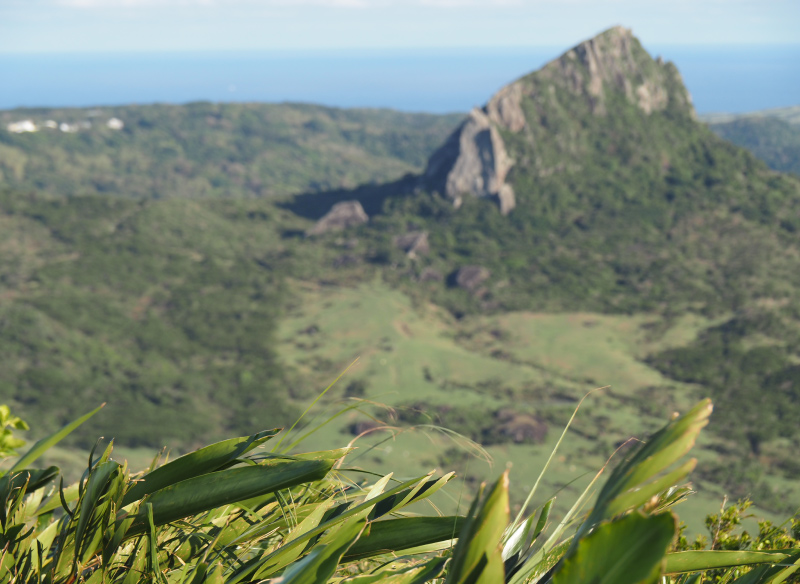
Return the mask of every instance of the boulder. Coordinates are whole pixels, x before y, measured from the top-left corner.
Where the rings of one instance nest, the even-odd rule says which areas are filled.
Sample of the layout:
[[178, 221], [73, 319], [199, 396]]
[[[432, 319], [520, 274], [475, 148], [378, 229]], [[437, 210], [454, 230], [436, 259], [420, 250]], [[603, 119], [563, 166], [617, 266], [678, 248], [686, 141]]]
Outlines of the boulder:
[[370, 219], [359, 202], [355, 200], [344, 201], [334, 204], [330, 211], [320, 219], [312, 228], [307, 231], [307, 235], [318, 235], [337, 230], [341, 230], [365, 223]]
[[539, 444], [545, 441], [548, 433], [548, 426], [546, 422], [537, 416], [533, 416], [507, 409], [505, 410], [500, 410], [496, 415], [499, 430], [501, 435], [517, 444]]
[[412, 259], [422, 255], [427, 254], [430, 250], [428, 239], [428, 232], [424, 231], [412, 231], [394, 238], [394, 244], [400, 249], [405, 252], [408, 257]]
[[491, 272], [485, 267], [474, 265], [465, 266], [456, 271], [453, 276], [453, 281], [455, 285], [470, 291], [474, 291], [491, 276]]
[[444, 280], [443, 274], [434, 268], [430, 267], [426, 267], [421, 273], [419, 277], [419, 282], [440, 282]]

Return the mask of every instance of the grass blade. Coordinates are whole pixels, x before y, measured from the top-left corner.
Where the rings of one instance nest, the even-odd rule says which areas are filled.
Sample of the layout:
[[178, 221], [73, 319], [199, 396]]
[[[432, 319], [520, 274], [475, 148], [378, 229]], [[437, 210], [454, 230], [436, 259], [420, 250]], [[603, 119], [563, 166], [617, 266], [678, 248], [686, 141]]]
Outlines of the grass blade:
[[[152, 505], [154, 520], [156, 525], [161, 525], [221, 506], [301, 484], [323, 479], [332, 467], [333, 461], [318, 460], [302, 461], [272, 462], [260, 465], [237, 468], [206, 474], [171, 485], [150, 495], [146, 501]], [[140, 514], [134, 522], [127, 536], [143, 533], [146, 528], [146, 518]]]
[[9, 472], [21, 470], [25, 468], [40, 457], [50, 448], [59, 442], [103, 408], [106, 404], [103, 404], [65, 426], [58, 431], [38, 441], [22, 456], [17, 461], [11, 468]]
[[666, 555], [666, 573], [673, 574], [688, 573], [739, 566], [746, 566], [764, 564], [776, 564], [785, 560], [793, 553], [800, 552], [800, 550], [786, 550], [750, 551], [708, 550], [697, 550], [671, 553]]
[[390, 519], [371, 523], [359, 539], [348, 551], [343, 558], [348, 561], [362, 559], [386, 553], [400, 553], [404, 550], [448, 540], [458, 537], [465, 521], [465, 517], [449, 516], [441, 517], [414, 517]]
[[234, 460], [252, 450], [277, 434], [279, 428], [260, 432], [251, 436], [230, 439], [207, 446], [178, 458], [146, 474], [142, 479], [137, 481], [126, 493], [122, 503], [123, 507], [149, 494], [175, 483], [218, 470]]

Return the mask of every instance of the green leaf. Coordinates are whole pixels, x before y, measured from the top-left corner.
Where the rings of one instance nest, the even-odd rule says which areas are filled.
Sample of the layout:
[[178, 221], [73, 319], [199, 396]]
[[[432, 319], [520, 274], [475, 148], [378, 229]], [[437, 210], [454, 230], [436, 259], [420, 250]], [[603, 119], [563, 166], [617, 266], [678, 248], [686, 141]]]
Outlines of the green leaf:
[[639, 513], [632, 513], [615, 521], [602, 523], [589, 535], [579, 542], [574, 553], [563, 561], [557, 569], [552, 580], [553, 584], [654, 584], [661, 575], [664, 555], [674, 536], [676, 528], [676, 520], [670, 512], [647, 517]]
[[531, 546], [542, 532], [546, 526], [552, 506], [556, 498], [551, 498], [544, 505], [539, 515], [539, 518], [534, 529], [534, 524], [535, 514], [532, 515], [520, 525], [512, 532], [509, 530], [505, 536], [503, 551], [503, 560], [506, 561], [510, 558], [518, 557], [523, 551]]
[[50, 448], [59, 442], [103, 408], [105, 404], [102, 405], [91, 411], [65, 426], [60, 430], [38, 441], [21, 457], [17, 461], [8, 472], [12, 472], [24, 469], [29, 465], [36, 460]]
[[423, 564], [406, 567], [397, 570], [383, 569], [379, 569], [369, 574], [360, 574], [351, 578], [341, 581], [342, 584], [425, 584], [441, 577], [445, 567], [448, 562], [448, 558], [443, 558], [437, 557]]
[[[119, 474], [121, 467], [116, 461], [105, 461], [99, 463], [89, 474], [86, 486], [77, 511], [78, 515], [75, 531], [75, 563], [84, 562], [93, 554], [97, 545], [106, 526], [98, 522], [98, 518], [95, 510], [99, 507], [101, 499], [107, 493], [110, 482]], [[87, 533], [91, 521], [93, 521], [91, 533]]]
[[281, 584], [324, 584], [334, 575], [342, 557], [362, 532], [366, 523], [365, 519], [359, 519], [347, 523], [338, 531], [335, 538], [327, 544], [315, 546], [310, 553], [301, 560], [296, 562], [286, 569], [280, 580]]
[[[269, 570], [280, 564], [280, 559], [293, 549], [320, 535], [332, 527], [356, 516], [363, 516], [366, 511], [369, 521], [398, 510], [398, 502], [406, 500], [406, 495], [411, 491], [416, 489], [417, 494], [414, 500], [408, 502], [418, 501], [428, 496], [440, 485], [441, 480], [427, 480], [429, 475], [403, 483], [388, 491], [363, 502], [349, 509], [347, 504], [335, 509], [330, 519], [263, 557], [251, 559], [226, 580], [230, 584], [234, 584], [250, 577], [255, 573], [265, 576], [270, 574]], [[416, 488], [420, 482], [424, 483], [422, 490]]]
[[[310, 460], [308, 461], [271, 461], [258, 465], [235, 468], [203, 475], [176, 483], [149, 495], [146, 501], [152, 504], [155, 525], [161, 525], [221, 506], [301, 484], [324, 479], [334, 463], [330, 460]], [[140, 513], [128, 533], [128, 537], [142, 533], [146, 530], [146, 518]]]
[[663, 476], [633, 490], [624, 492], [608, 503], [606, 514], [610, 517], [620, 514], [628, 510], [635, 509], [648, 502], [651, 498], [681, 482], [690, 473], [695, 469], [697, 463], [696, 459], [691, 459], [675, 470]]
[[157, 537], [152, 506], [146, 502], [144, 512], [147, 519], [147, 527], [148, 555], [147, 570], [150, 575], [151, 581], [155, 583], [164, 583], [164, 577], [160, 569], [158, 557]]
[[252, 450], [277, 434], [280, 429], [272, 429], [246, 437], [233, 438], [210, 445], [180, 457], [152, 471], [136, 482], [126, 493], [122, 503], [123, 507], [149, 494], [178, 482], [216, 471]]
[[493, 584], [504, 581], [504, 568], [502, 556], [501, 538], [509, 522], [508, 471], [505, 471], [482, 500], [477, 509], [473, 506], [453, 554], [453, 561], [448, 571], [446, 583]]
[[[664, 471], [683, 456], [690, 450], [703, 427], [707, 425], [713, 407], [709, 399], [701, 401], [691, 410], [682, 416], [673, 420], [647, 440], [630, 459], [619, 465], [611, 474], [599, 494], [593, 511], [580, 528], [569, 553], [573, 552], [581, 537], [599, 523], [632, 508], [625, 508], [626, 503], [637, 506], [665, 488], [663, 479], [657, 479], [644, 486], [644, 483]], [[682, 479], [694, 463], [687, 463], [669, 475], [669, 482], [673, 483]]]
[[457, 538], [465, 522], [465, 517], [445, 516], [443, 517], [413, 517], [382, 520], [370, 523], [359, 539], [348, 551], [344, 559], [349, 561], [366, 558], [385, 553], [399, 553], [403, 550]]
[[700, 550], [677, 552], [667, 554], [665, 573], [671, 574], [688, 573], [739, 566], [744, 566], [764, 564], [775, 564], [786, 560], [791, 554], [796, 553], [800, 550], [789, 549], [789, 550], [748, 551], [710, 550]]
[[519, 524], [528, 506], [533, 499], [539, 485], [554, 459], [560, 446], [583, 403], [593, 392], [603, 388], [598, 388], [587, 393], [578, 403], [555, 445], [529, 493], [521, 507], [511, 526], [509, 531], [513, 531]]

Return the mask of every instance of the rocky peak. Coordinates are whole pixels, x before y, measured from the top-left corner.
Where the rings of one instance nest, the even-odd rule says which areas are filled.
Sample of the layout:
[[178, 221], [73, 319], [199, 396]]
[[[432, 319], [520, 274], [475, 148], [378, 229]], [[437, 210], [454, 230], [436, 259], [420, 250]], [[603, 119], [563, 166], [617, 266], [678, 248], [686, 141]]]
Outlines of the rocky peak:
[[[646, 114], [665, 109], [669, 103], [671, 82], [678, 81], [682, 95], [672, 96], [691, 110], [691, 98], [686, 90], [674, 65], [653, 60], [633, 35], [631, 30], [620, 26], [616, 26], [576, 46], [548, 64], [536, 75], [565, 87], [576, 95], [584, 96], [591, 103], [592, 113], [604, 116], [609, 92], [621, 92], [629, 102], [636, 105]], [[530, 80], [530, 76], [520, 81]]]
[[[568, 126], [583, 115], [606, 116], [619, 96], [647, 116], [675, 105], [689, 115], [694, 115], [690, 98], [674, 65], [650, 57], [629, 29], [617, 26], [577, 45], [538, 71], [521, 78], [498, 91], [483, 108], [473, 110], [439, 150], [432, 155], [421, 181], [423, 188], [439, 192], [459, 207], [465, 196], [486, 197], [496, 200], [503, 215], [508, 213], [517, 205], [517, 195], [508, 177], [518, 158], [524, 158], [531, 171], [542, 176], [577, 166], [574, 160], [582, 155], [580, 138], [552, 128]], [[503, 133], [524, 134], [527, 152], [523, 154], [507, 149]], [[560, 151], [552, 164], [537, 154], [543, 141], [552, 142], [554, 151]]]

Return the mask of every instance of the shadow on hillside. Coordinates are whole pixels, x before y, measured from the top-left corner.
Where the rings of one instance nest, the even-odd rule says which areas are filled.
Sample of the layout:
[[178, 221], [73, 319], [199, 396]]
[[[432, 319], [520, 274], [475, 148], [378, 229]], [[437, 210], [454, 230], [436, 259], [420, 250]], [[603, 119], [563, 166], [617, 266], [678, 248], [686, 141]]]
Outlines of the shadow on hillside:
[[355, 200], [359, 201], [366, 212], [370, 217], [381, 213], [385, 202], [389, 198], [407, 195], [412, 193], [420, 180], [417, 175], [408, 174], [398, 180], [388, 183], [376, 185], [364, 185], [351, 189], [341, 189], [319, 192], [298, 194], [279, 204], [282, 207], [302, 217], [317, 221], [328, 212], [334, 204], [344, 201]]

